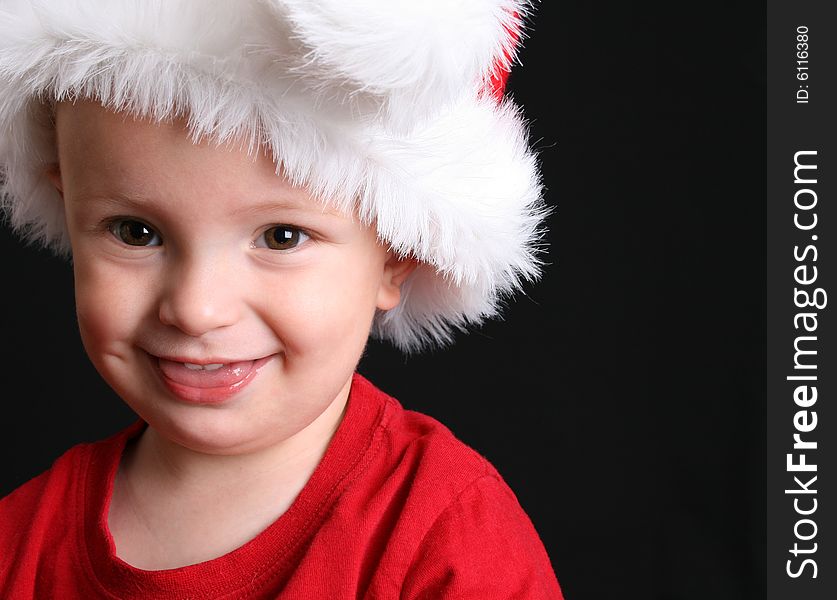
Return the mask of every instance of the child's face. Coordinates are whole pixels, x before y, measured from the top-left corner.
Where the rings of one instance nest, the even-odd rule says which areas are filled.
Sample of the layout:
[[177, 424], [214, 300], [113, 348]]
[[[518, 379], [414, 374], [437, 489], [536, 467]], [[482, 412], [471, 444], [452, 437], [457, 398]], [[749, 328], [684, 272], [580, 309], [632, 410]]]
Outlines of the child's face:
[[[237, 146], [193, 145], [181, 123], [157, 125], [110, 112], [91, 102], [57, 107], [59, 166], [50, 176], [62, 193], [72, 247], [79, 326], [86, 350], [101, 375], [136, 412], [166, 438], [195, 450], [224, 455], [270, 447], [303, 431], [345, 391], [364, 347], [376, 308], [390, 309], [399, 301], [399, 286], [411, 266], [394, 258], [377, 242], [374, 230], [345, 215], [324, 209], [321, 203], [276, 175], [272, 160], [262, 153], [255, 161]], [[224, 363], [219, 369], [192, 370], [182, 363]]]

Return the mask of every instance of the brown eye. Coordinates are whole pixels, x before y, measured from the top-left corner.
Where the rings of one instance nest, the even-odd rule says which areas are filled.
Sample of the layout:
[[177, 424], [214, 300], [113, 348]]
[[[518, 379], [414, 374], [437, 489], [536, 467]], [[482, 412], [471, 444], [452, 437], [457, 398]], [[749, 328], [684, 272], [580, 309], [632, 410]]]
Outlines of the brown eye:
[[136, 220], [125, 219], [116, 221], [110, 225], [109, 229], [115, 237], [124, 243], [133, 246], [159, 246], [162, 242], [158, 233], [144, 223]]
[[270, 228], [265, 231], [263, 235], [264, 242], [268, 248], [276, 250], [288, 250], [294, 248], [304, 241], [308, 236], [298, 229], [290, 226], [282, 225], [278, 225]]

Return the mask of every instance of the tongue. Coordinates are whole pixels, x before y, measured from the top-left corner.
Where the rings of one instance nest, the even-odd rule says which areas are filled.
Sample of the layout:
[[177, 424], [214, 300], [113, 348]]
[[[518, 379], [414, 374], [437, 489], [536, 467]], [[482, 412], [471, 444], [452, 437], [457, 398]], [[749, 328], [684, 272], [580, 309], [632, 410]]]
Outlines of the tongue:
[[160, 368], [166, 377], [176, 383], [186, 386], [198, 388], [211, 388], [232, 386], [244, 380], [252, 370], [255, 360], [243, 361], [226, 364], [219, 368], [212, 370], [201, 369], [197, 370], [187, 368], [183, 363], [170, 361], [160, 358], [159, 363]]

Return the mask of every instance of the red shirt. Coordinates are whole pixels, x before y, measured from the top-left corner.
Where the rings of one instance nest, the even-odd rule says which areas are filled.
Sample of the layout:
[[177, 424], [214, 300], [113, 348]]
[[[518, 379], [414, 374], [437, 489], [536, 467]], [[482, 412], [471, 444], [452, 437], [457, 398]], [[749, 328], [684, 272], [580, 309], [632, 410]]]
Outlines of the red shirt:
[[10, 599], [47, 598], [112, 598], [127, 599], [208, 598], [441, 599], [562, 599], [561, 592], [542, 543], [516, 498], [493, 467], [434, 419], [405, 409], [362, 377], [355, 374], [344, 418], [312, 477], [287, 512], [251, 541], [224, 556], [202, 563], [168, 570], [150, 571], [134, 568], [118, 558], [106, 523], [114, 478], [125, 443], [146, 427], [141, 421], [105, 441], [75, 446], [58, 459], [51, 468], [0, 501], [0, 597]]

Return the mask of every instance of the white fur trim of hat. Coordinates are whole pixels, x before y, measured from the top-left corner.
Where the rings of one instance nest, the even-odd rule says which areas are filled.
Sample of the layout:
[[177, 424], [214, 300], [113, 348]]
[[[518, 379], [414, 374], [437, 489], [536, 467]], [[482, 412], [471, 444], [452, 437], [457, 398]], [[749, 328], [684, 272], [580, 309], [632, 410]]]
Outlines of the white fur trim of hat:
[[372, 333], [408, 352], [451, 342], [452, 334], [498, 314], [503, 300], [539, 275], [545, 209], [537, 161], [529, 146], [523, 116], [511, 100], [491, 91], [491, 83], [510, 69], [530, 4], [526, 0], [35, 0], [0, 0], [0, 190], [7, 219], [24, 237], [67, 255], [69, 244], [59, 196], [46, 177], [46, 166], [57, 161], [49, 104], [56, 101], [90, 98], [109, 108], [160, 120], [185, 116], [193, 139], [246, 140], [251, 151], [264, 144], [277, 158], [277, 166], [294, 184], [307, 186], [319, 199], [376, 225], [379, 238], [399, 254], [417, 259], [420, 265], [403, 286], [400, 306], [376, 315]]

